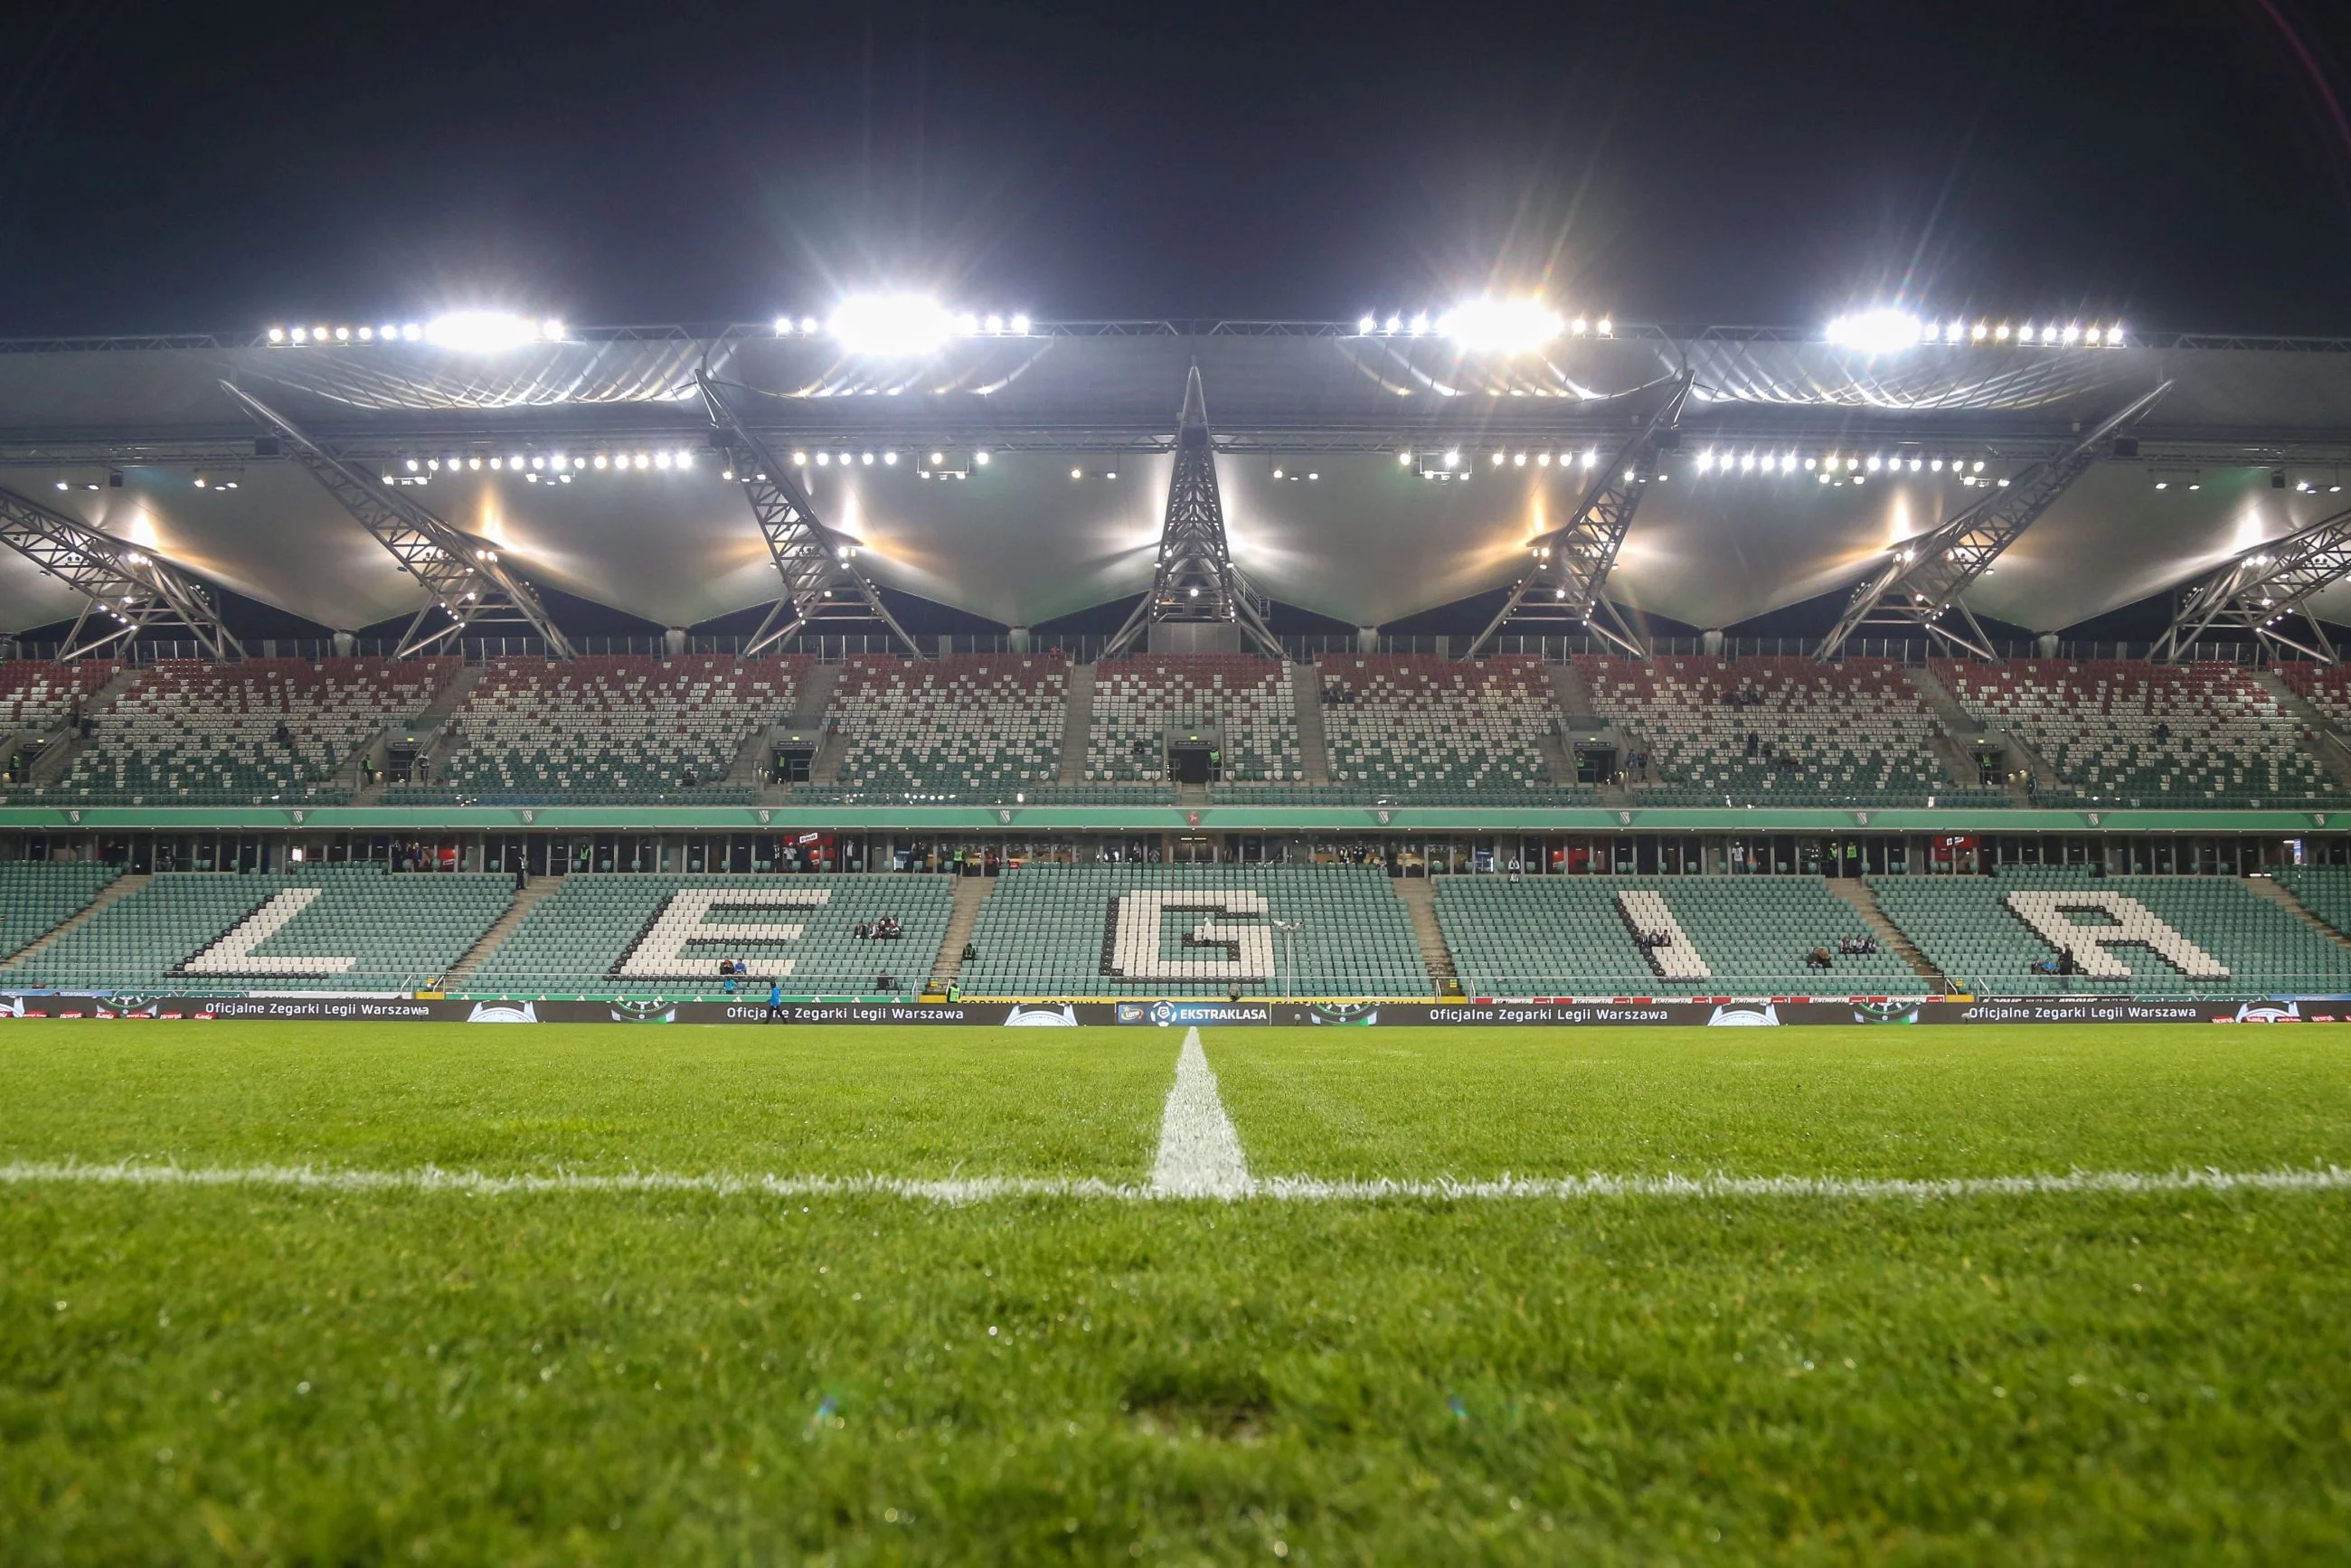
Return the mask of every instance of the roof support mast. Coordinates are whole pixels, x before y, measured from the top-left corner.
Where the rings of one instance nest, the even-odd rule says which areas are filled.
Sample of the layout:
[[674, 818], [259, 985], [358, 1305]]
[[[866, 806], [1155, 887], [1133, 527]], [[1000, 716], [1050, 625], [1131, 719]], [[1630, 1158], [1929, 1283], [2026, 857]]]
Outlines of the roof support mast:
[[[785, 589], [745, 649], [754, 654], [773, 644], [789, 644], [805, 630], [820, 622], [879, 622], [911, 657], [922, 657], [919, 648], [881, 600], [873, 584], [855, 561], [856, 546], [824, 524], [797, 476], [780, 463], [735, 412], [706, 369], [695, 373], [717, 439], [747, 498]], [[778, 624], [788, 609], [794, 618]]]
[[1160, 623], [1230, 623], [1263, 653], [1280, 660], [1282, 651], [1267, 621], [1268, 601], [1253, 588], [1229, 556], [1212, 434], [1207, 422], [1201, 375], [1195, 361], [1188, 371], [1153, 585], [1103, 651], [1108, 657], [1127, 652]]
[[[551, 658], [571, 658], [575, 651], [540, 603], [534, 591], [503, 564], [492, 542], [462, 532], [361, 466], [319, 445], [291, 422], [236, 386], [223, 381], [223, 389], [265, 428], [286, 443], [288, 454], [423, 586], [429, 597], [403, 632], [395, 657], [406, 658], [455, 643], [465, 632], [497, 624], [526, 626], [542, 639]], [[438, 612], [446, 623], [427, 629]]]
[[1685, 372], [1658, 407], [1593, 476], [1570, 522], [1534, 539], [1528, 547], [1534, 563], [1517, 579], [1500, 610], [1468, 647], [1470, 657], [1484, 653], [1506, 624], [1541, 622], [1581, 625], [1638, 660], [1650, 657], [1646, 637], [1604, 594], [1606, 583], [1643, 495], [1654, 476], [1661, 441], [1677, 423], [1694, 380]]
[[2203, 633], [2217, 628], [2247, 631], [2272, 652], [2285, 650], [2329, 665], [2342, 658], [2309, 605], [2318, 592], [2351, 576], [2351, 510], [2345, 509], [2282, 539], [2247, 550], [2189, 587], [2172, 622], [2150, 654], [2156, 662], [2182, 662]]
[[0, 489], [0, 541], [87, 598], [59, 656], [68, 662], [128, 645], [145, 631], [167, 628], [183, 629], [193, 636], [210, 663], [232, 662], [243, 658], [242, 647], [222, 620], [207, 586], [179, 567], [11, 492]]
[[2106, 420], [2064, 454], [2032, 465], [1927, 534], [1895, 549], [1879, 569], [1857, 587], [1850, 604], [1818, 649], [1819, 661], [1834, 660], [1855, 632], [1866, 625], [1923, 631], [1955, 648], [1996, 662], [1988, 636], [1960, 598], [2014, 541], [2105, 454], [2109, 438], [2144, 415], [2173, 385], [2168, 380]]

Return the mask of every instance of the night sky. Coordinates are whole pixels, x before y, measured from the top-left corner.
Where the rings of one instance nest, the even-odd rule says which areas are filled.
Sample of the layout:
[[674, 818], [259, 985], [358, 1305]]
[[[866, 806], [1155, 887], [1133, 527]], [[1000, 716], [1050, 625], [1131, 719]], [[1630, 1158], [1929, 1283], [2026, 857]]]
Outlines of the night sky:
[[2351, 6], [2288, 0], [2192, 5], [1345, 6], [921, 6], [174, 5], [57, 0], [10, 6], [0, 25], [0, 335], [242, 329], [288, 319], [413, 316], [455, 304], [504, 304], [585, 324], [750, 319], [823, 309], [844, 290], [886, 282], [1046, 319], [1209, 315], [1332, 319], [1435, 304], [1484, 286], [1541, 287], [1559, 303], [1635, 320], [1813, 325], [1857, 302], [1902, 297], [1936, 311], [2123, 317], [2137, 328], [2351, 334]]

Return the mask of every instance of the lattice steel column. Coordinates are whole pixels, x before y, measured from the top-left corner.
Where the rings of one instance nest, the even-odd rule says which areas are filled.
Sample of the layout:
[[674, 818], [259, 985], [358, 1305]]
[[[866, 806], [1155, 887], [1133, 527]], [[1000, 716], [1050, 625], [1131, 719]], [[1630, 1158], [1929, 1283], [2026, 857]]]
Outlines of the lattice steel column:
[[1686, 373], [1638, 431], [1594, 473], [1570, 522], [1534, 539], [1528, 548], [1533, 563], [1515, 580], [1501, 609], [1468, 647], [1471, 657], [1482, 653], [1507, 623], [1541, 622], [1579, 624], [1640, 660], [1650, 656], [1645, 637], [1604, 595], [1605, 586], [1640, 501], [1655, 474], [1658, 440], [1677, 420], [1693, 382]]
[[[532, 588], [503, 564], [495, 544], [455, 528], [360, 465], [322, 447], [284, 416], [227, 382], [221, 386], [259, 423], [285, 441], [289, 456], [313, 476], [350, 516], [379, 540], [429, 596], [403, 634], [396, 656], [405, 658], [456, 640], [469, 631], [491, 625], [525, 625], [541, 638], [553, 658], [574, 657], [572, 646], [544, 609]], [[437, 614], [445, 623], [427, 629]]]
[[1229, 558], [1214, 447], [1206, 413], [1202, 380], [1196, 361], [1188, 372], [1153, 586], [1104, 650], [1107, 657], [1128, 650], [1154, 625], [1165, 622], [1233, 624], [1261, 651], [1279, 660], [1283, 653], [1267, 622], [1268, 603]]
[[[2158, 662], [2182, 660], [2205, 632], [2222, 627], [2248, 631], [2262, 644], [2296, 653], [2327, 665], [2339, 662], [2340, 654], [2310, 608], [2310, 601], [2320, 591], [2351, 575], [2351, 510], [2345, 509], [2283, 538], [2246, 551], [2187, 589], [2179, 612], [2151, 655]], [[2297, 617], [2307, 632], [2304, 637], [2288, 629]]]
[[1989, 661], [1996, 658], [1986, 633], [1959, 597], [2101, 456], [2109, 438], [2139, 418], [2171, 388], [2167, 381], [2105, 421], [2063, 455], [2027, 466], [2010, 481], [1921, 537], [1895, 549], [1882, 567], [1858, 587], [1848, 608], [1820, 647], [1818, 659], [1834, 660], [1853, 632], [1867, 625], [1920, 631]]
[[242, 659], [242, 647], [222, 620], [206, 584], [177, 566], [10, 491], [0, 490], [0, 541], [88, 599], [68, 637], [61, 658], [69, 661], [99, 653], [156, 629], [181, 629], [190, 633], [211, 662], [223, 663]]
[[[706, 370], [695, 374], [719, 442], [746, 496], [785, 590], [754, 635], [746, 652], [755, 653], [773, 643], [789, 643], [809, 626], [822, 622], [879, 622], [912, 657], [922, 657], [920, 650], [881, 600], [873, 584], [855, 561], [856, 546], [824, 524], [802, 486], [735, 413]], [[787, 609], [794, 619], [778, 625]]]

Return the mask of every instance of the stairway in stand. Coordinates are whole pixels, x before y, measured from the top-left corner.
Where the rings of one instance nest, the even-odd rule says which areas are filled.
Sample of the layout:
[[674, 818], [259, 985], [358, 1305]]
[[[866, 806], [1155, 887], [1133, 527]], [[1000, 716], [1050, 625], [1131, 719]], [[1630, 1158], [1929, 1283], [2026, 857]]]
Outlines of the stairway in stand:
[[1462, 995], [1456, 966], [1445, 944], [1436, 913], [1434, 883], [1427, 878], [1399, 878], [1390, 882], [1409, 914], [1432, 986], [1432, 995], [1439, 1000]]
[[2351, 940], [2312, 913], [2295, 898], [2289, 890], [2266, 874], [2243, 878], [2243, 885], [2260, 896], [2284, 908], [2338, 947], [2351, 948]]
[[1834, 877], [1825, 879], [1830, 891], [1852, 905], [1886, 950], [1904, 959], [1920, 977], [1947, 990], [1949, 983], [1880, 909], [1869, 887], [1862, 879], [1852, 877]]
[[1086, 664], [1071, 665], [1067, 680], [1068, 695], [1058, 781], [1065, 785], [1083, 782], [1091, 725], [1091, 715], [1095, 682], [1095, 665]]
[[123, 874], [106, 886], [89, 905], [22, 949], [0, 967], [16, 967], [54, 944], [67, 933], [71, 931], [103, 909], [145, 886], [152, 880], [148, 873]]
[[1290, 679], [1296, 717], [1301, 763], [1307, 784], [1327, 786], [1330, 782], [1328, 743], [1320, 695], [1321, 685], [1318, 667], [1310, 662], [1290, 666]]
[[507, 939], [541, 899], [561, 885], [561, 877], [540, 876], [528, 879], [504, 914], [474, 946], [453, 966], [444, 977], [444, 990], [457, 990], [486, 957]]
[[2304, 731], [2304, 748], [2318, 758], [2340, 785], [2351, 789], [2351, 745], [2316, 707], [2303, 698], [2269, 670], [2251, 672], [2255, 681], [2279, 701], [2282, 711], [2299, 721]]
[[980, 907], [998, 884], [1000, 878], [963, 876], [956, 879], [950, 918], [924, 994], [927, 997], [943, 997], [959, 978], [963, 950], [974, 933]]

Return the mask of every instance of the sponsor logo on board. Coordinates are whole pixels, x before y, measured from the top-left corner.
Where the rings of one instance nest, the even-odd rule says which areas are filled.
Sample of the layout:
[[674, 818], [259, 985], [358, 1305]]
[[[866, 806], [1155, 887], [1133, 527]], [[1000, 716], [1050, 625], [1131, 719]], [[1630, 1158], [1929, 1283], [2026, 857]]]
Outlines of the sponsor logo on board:
[[1707, 1021], [1708, 1027], [1777, 1027], [1780, 1022], [1775, 1005], [1764, 1004], [1759, 1008], [1752, 1006], [1718, 1005]]
[[519, 1003], [475, 1003], [465, 1020], [472, 1023], [535, 1024], [538, 1021], [533, 1002], [526, 1001]]
[[1077, 1027], [1077, 1020], [1072, 1005], [1065, 1004], [1057, 1009], [1048, 1006], [1025, 1007], [1014, 1004], [1004, 1021], [1006, 1027]]

